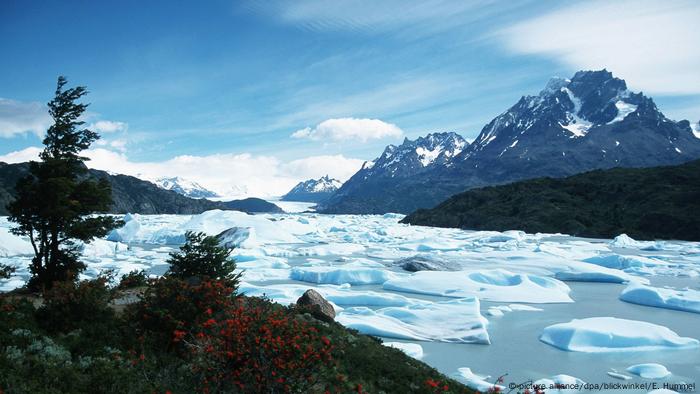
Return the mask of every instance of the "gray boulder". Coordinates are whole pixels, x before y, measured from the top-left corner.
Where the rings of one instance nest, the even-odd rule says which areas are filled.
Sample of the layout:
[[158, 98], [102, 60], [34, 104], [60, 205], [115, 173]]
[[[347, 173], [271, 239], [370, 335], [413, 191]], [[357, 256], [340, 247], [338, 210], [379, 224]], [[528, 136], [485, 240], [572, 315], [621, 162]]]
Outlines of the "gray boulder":
[[323, 296], [313, 289], [309, 289], [297, 300], [296, 304], [299, 309], [307, 311], [320, 318], [323, 320], [334, 320], [335, 316], [335, 311], [333, 307]]

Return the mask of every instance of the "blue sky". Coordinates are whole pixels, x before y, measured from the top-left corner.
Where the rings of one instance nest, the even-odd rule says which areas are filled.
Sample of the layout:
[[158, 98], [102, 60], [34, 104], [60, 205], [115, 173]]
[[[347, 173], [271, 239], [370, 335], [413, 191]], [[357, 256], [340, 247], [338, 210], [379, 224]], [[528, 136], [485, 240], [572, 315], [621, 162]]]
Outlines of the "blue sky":
[[[475, 139], [484, 124], [516, 102], [521, 95], [537, 93], [552, 75], [571, 76], [576, 70], [607, 67], [631, 86], [652, 96], [670, 118], [700, 120], [700, 27], [700, 3], [691, 1], [567, 2], [541, 1], [494, 2], [434, 1], [259, 1], [158, 2], [22, 1], [4, 0], [0, 5], [0, 159], [13, 162], [34, 154], [47, 121], [42, 107], [51, 97], [57, 75], [66, 75], [71, 83], [89, 86], [91, 106], [85, 120], [104, 135], [92, 154], [94, 166], [142, 176], [183, 175], [219, 190], [229, 186], [255, 194], [275, 194], [298, 180], [327, 173], [346, 179], [362, 162], [378, 156], [385, 145], [437, 131], [457, 131], [466, 138]], [[292, 138], [293, 133], [307, 128], [306, 138]]]

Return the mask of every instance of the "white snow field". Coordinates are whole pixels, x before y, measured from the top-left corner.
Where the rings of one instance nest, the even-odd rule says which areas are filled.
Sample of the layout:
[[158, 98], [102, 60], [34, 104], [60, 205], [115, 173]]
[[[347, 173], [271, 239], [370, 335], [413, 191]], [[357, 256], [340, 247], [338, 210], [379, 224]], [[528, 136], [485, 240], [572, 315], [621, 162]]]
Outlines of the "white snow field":
[[665, 327], [646, 322], [608, 317], [595, 317], [583, 319], [575, 319], [569, 322], [552, 325], [545, 328], [540, 338], [543, 342], [564, 350], [579, 352], [606, 352], [629, 351], [653, 351], [677, 348], [700, 348], [700, 342], [693, 338], [681, 337], [676, 333]]
[[[234, 249], [231, 256], [244, 276], [239, 291], [252, 296], [265, 296], [283, 304], [292, 304], [310, 287], [318, 291], [336, 308], [336, 321], [367, 334], [379, 336], [391, 345], [474, 387], [491, 387], [494, 380], [476, 375], [463, 365], [496, 377], [507, 373], [507, 382], [573, 377], [590, 383], [622, 381], [612, 374], [628, 376], [630, 382], [641, 382], [645, 379], [626, 370], [632, 364], [662, 364], [672, 372], [663, 382], [692, 382], [700, 380], [698, 289], [700, 278], [700, 243], [673, 241], [637, 241], [623, 234], [612, 240], [581, 239], [560, 234], [528, 234], [521, 231], [468, 231], [398, 224], [403, 215], [323, 215], [311, 212], [249, 215], [232, 211], [211, 211], [198, 215], [125, 215], [125, 226], [90, 244], [80, 245], [87, 268], [81, 278], [91, 278], [110, 268], [121, 274], [144, 268], [150, 275], [162, 275], [167, 269], [167, 257], [184, 242], [186, 231], [202, 231], [210, 235], [222, 235], [222, 243]], [[0, 216], [0, 262], [18, 268], [12, 278], [0, 281], [0, 292], [23, 286], [27, 279], [33, 250], [27, 239], [10, 234], [7, 219]], [[295, 211], [307, 211], [312, 205], [287, 203]], [[402, 267], [427, 267], [433, 271], [408, 272]]]

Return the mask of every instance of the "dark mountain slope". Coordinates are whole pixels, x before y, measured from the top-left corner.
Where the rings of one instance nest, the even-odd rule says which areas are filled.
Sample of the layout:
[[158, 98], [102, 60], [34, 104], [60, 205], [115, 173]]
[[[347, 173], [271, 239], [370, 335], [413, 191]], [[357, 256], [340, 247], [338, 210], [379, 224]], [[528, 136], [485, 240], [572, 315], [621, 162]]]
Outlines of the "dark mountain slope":
[[[183, 196], [174, 191], [162, 189], [154, 184], [131, 176], [123, 175], [112, 175], [104, 171], [90, 169], [89, 173], [91, 177], [107, 179], [111, 183], [113, 203], [109, 213], [173, 214], [197, 214], [211, 209], [237, 210], [248, 212], [283, 212], [277, 205], [255, 198], [225, 202], [216, 202], [204, 199], [194, 199]], [[28, 173], [28, 163], [9, 164], [0, 162], [0, 215], [8, 215], [6, 205], [14, 199], [15, 194], [14, 187], [17, 181]]]
[[578, 236], [611, 238], [622, 233], [641, 239], [675, 239], [700, 241], [700, 159], [683, 165], [651, 168], [598, 170], [561, 179], [544, 178], [517, 182], [511, 184], [474, 189], [454, 196], [432, 209], [421, 209], [404, 218], [401, 222], [417, 225], [499, 231], [516, 229], [528, 232], [564, 233]]

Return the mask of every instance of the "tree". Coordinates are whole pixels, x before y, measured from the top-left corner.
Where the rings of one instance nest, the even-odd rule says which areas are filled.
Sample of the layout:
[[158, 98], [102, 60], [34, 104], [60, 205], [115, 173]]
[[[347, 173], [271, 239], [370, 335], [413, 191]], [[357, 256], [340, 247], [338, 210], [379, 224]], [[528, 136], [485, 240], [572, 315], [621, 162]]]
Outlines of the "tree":
[[106, 211], [111, 204], [111, 186], [105, 179], [97, 181], [90, 179], [84, 162], [88, 159], [79, 155], [81, 151], [89, 148], [90, 144], [99, 138], [99, 134], [81, 127], [85, 123], [79, 119], [89, 104], [76, 102], [88, 92], [84, 86], [64, 89], [67, 81], [62, 75], [58, 80], [55, 96], [48, 104], [50, 114], [55, 123], [47, 130], [43, 143], [45, 147], [40, 156], [41, 162], [30, 162], [30, 173], [16, 184], [17, 198], [8, 205], [9, 220], [17, 224], [11, 231], [17, 235], [28, 236], [35, 254], [30, 267], [32, 276], [27, 286], [34, 290], [44, 290], [50, 288], [55, 281], [73, 281], [86, 266], [78, 260], [79, 254], [75, 239], [87, 243], [96, 237], [101, 237], [120, 224], [114, 218], [92, 214]]
[[235, 262], [228, 258], [230, 251], [219, 245], [219, 240], [215, 237], [206, 235], [203, 233], [186, 232], [186, 243], [181, 247], [179, 252], [171, 253], [169, 259], [170, 267], [166, 275], [172, 277], [182, 279], [186, 279], [196, 277], [206, 277], [210, 279], [225, 281], [224, 282], [236, 291], [241, 274], [235, 274]]

